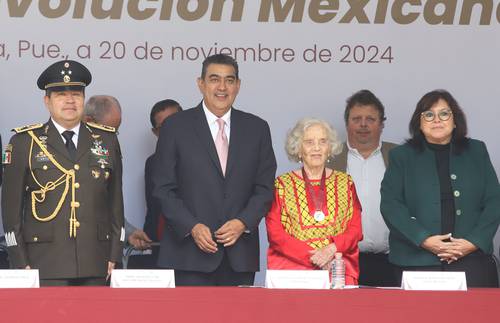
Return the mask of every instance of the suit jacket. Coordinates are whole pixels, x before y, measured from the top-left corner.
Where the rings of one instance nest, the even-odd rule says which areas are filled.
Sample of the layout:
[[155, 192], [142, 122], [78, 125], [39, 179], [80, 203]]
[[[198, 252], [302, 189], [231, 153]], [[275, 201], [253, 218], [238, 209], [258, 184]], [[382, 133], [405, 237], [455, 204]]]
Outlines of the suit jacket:
[[[212, 272], [219, 266], [225, 251], [233, 270], [240, 272], [254, 272], [259, 270], [259, 243], [258, 224], [267, 213], [273, 198], [273, 187], [276, 165], [268, 124], [260, 118], [233, 108], [231, 114], [230, 142], [225, 178], [222, 172], [215, 146], [201, 103], [197, 107], [175, 114], [167, 119], [161, 129], [156, 152], [158, 159], [154, 173], [154, 196], [161, 200], [162, 212], [166, 219], [165, 233], [161, 241], [158, 266], [190, 271]], [[195, 224], [202, 223], [206, 225], [214, 232], [226, 222], [236, 218], [241, 220], [249, 231], [243, 234], [233, 246], [226, 248], [219, 244], [217, 253], [209, 254], [202, 251], [197, 247], [190, 233]]]
[[[421, 153], [406, 143], [390, 151], [390, 162], [381, 185], [381, 212], [390, 230], [389, 242], [390, 246], [389, 260], [393, 263], [405, 266], [419, 266], [438, 265], [440, 262], [437, 256], [419, 246], [430, 235], [441, 234], [441, 216], [440, 187], [434, 152], [426, 146]], [[493, 246], [492, 242], [500, 220], [500, 189], [495, 171], [491, 163], [485, 144], [480, 141], [470, 139], [468, 148], [459, 154], [450, 153], [450, 176], [456, 211], [454, 237], [467, 239], [485, 253], [491, 254]]]
[[153, 177], [154, 163], [156, 158], [156, 154], [152, 154], [146, 161], [145, 166], [145, 194], [146, 204], [147, 210], [143, 229], [150, 238], [154, 241], [158, 241], [159, 239], [157, 234], [159, 218], [161, 214], [161, 204], [159, 199], [153, 197]]
[[[342, 150], [341, 153], [333, 158], [327, 163], [327, 167], [344, 172], [346, 172], [347, 166], [348, 148], [346, 143], [344, 142], [342, 146]], [[388, 161], [389, 151], [393, 148], [397, 146], [397, 145], [393, 143], [383, 141], [381, 147], [381, 151], [386, 169], [388, 165]]]
[[[3, 222], [11, 265], [14, 268], [23, 268], [27, 265], [39, 269], [41, 279], [62, 279], [86, 277], [106, 277], [108, 261], [119, 262], [122, 256], [123, 220], [122, 171], [121, 154], [116, 134], [81, 124], [79, 132], [76, 157], [75, 162], [71, 159], [60, 135], [51, 120], [44, 125], [33, 129], [33, 133], [44, 145], [48, 151], [63, 168], [75, 171], [75, 185], [70, 184], [67, 194], [61, 201], [65, 188], [63, 172], [54, 165], [35, 142], [31, 148], [32, 138], [27, 131], [16, 133], [10, 141], [12, 153], [11, 163], [5, 165], [4, 182], [2, 189], [2, 210]], [[73, 188], [75, 193], [77, 226], [76, 237], [70, 237], [69, 223]], [[55, 182], [62, 177], [64, 182], [52, 190], [48, 189], [45, 194], [36, 194], [37, 202], [33, 204], [32, 192], [37, 190], [51, 182]], [[41, 217], [45, 218], [57, 209], [59, 202], [62, 206], [54, 219], [44, 222], [35, 219], [33, 209]]]

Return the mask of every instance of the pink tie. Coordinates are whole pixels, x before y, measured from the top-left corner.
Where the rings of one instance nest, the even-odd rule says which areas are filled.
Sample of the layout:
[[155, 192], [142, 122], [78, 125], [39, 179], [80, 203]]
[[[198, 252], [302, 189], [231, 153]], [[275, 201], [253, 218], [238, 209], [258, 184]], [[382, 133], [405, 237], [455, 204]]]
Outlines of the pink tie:
[[225, 176], [228, 154], [228, 140], [224, 130], [225, 122], [224, 120], [219, 118], [217, 121], [219, 128], [219, 130], [216, 136], [215, 143], [216, 148], [221, 165], [222, 171]]

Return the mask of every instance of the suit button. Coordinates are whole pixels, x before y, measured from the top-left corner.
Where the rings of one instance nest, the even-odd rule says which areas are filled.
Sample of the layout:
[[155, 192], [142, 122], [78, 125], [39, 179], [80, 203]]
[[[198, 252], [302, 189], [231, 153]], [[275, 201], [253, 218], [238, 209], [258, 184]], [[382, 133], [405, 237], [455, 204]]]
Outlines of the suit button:
[[109, 235], [107, 233], [106, 238], [108, 241], [109, 239]]
[[455, 174], [451, 174], [450, 177], [452, 180], [456, 180], [457, 179], [457, 175]]
[[80, 222], [78, 221], [76, 221], [75, 225], [77, 228], [80, 227]]
[[79, 170], [80, 169], [80, 165], [79, 164], [75, 164], [74, 167], [75, 170]]
[[37, 242], [38, 241], [38, 237], [36, 236], [34, 236], [33, 239], [34, 242]]
[[81, 205], [80, 204], [79, 202], [72, 202], [71, 205], [72, 206], [76, 208], [77, 208]]
[[456, 211], [456, 215], [459, 216], [463, 213], [462, 212], [461, 209], [457, 209]]
[[42, 169], [43, 167], [43, 170], [47, 170], [48, 168], [48, 166], [47, 165], [43, 165]]
[[78, 183], [76, 183], [75, 182], [74, 187], [78, 189], [80, 186], [80, 184]]
[[460, 192], [457, 190], [455, 190], [453, 194], [454, 194], [455, 197], [459, 197], [460, 196]]

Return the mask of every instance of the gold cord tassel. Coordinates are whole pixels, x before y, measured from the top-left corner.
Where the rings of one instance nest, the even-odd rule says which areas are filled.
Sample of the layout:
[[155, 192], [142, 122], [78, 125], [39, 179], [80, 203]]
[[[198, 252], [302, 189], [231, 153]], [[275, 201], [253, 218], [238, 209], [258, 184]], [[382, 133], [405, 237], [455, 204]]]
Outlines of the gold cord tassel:
[[[29, 165], [31, 174], [33, 179], [40, 188], [39, 190], [33, 191], [31, 192], [32, 202], [32, 213], [34, 218], [42, 222], [47, 222], [53, 220], [58, 214], [64, 202], [69, 190], [70, 182], [72, 191], [70, 204], [71, 208], [71, 212], [69, 222], [69, 236], [75, 238], [76, 238], [76, 232], [79, 225], [76, 216], [75, 185], [75, 171], [72, 169], [68, 170], [63, 167], [57, 162], [31, 130], [27, 132], [32, 138], [29, 156]], [[44, 186], [38, 181], [33, 172], [31, 163], [33, 146], [34, 142], [38, 145], [43, 152], [49, 159], [63, 174], [61, 177], [54, 182], [47, 182]], [[47, 193], [55, 189], [65, 182], [65, 187], [54, 211], [49, 216], [43, 217], [39, 216], [35, 204], [44, 202]]]

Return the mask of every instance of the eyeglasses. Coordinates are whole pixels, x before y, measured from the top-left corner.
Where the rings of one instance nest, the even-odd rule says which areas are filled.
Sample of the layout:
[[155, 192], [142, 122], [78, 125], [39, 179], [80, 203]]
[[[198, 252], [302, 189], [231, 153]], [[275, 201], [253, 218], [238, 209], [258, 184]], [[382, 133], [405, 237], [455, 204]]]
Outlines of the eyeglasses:
[[[437, 113], [438, 118], [442, 121], [446, 121], [450, 119], [450, 118], [453, 114], [451, 110], [445, 109], [447, 110], [442, 110]], [[421, 115], [426, 122], [431, 122], [435, 120], [436, 114], [432, 111], [428, 110], [421, 113]]]

